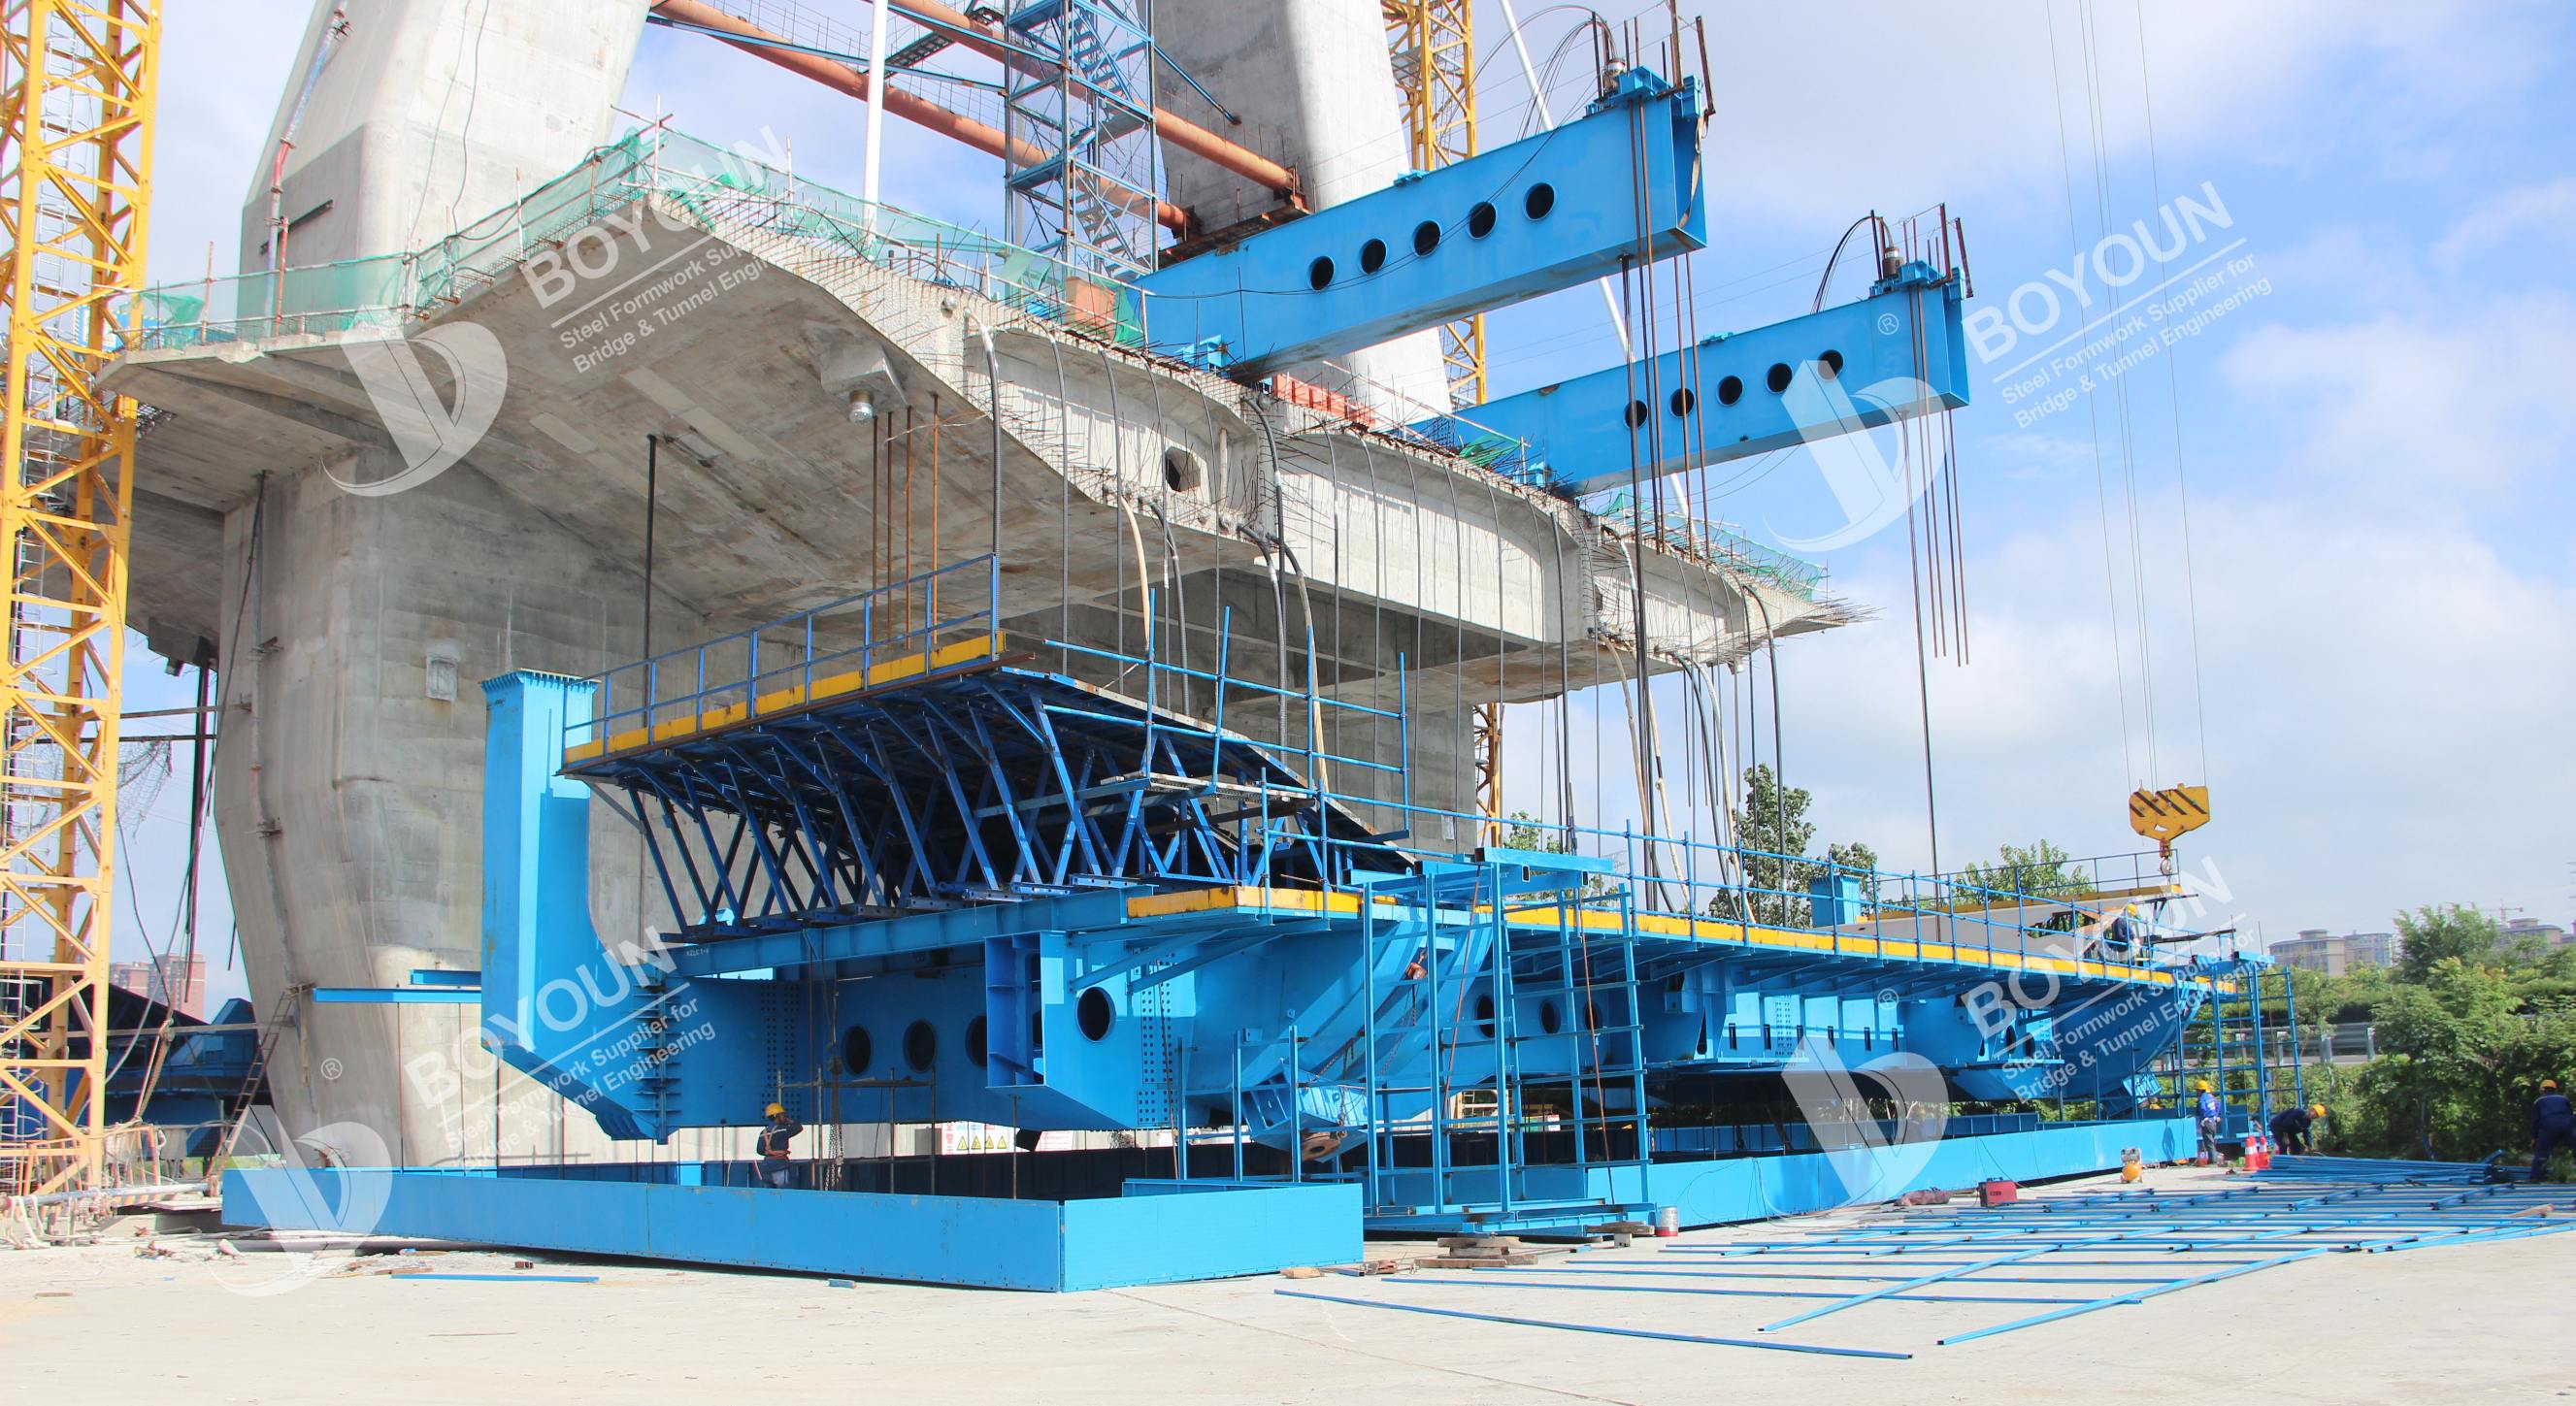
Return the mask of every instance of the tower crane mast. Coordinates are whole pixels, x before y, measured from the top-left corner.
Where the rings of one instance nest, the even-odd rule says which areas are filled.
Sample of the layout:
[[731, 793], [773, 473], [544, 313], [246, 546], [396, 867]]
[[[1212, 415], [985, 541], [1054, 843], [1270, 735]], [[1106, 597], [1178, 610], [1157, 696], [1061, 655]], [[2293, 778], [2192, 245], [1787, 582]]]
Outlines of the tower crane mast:
[[137, 402], [102, 392], [98, 379], [131, 334], [144, 273], [162, 0], [6, 0], [0, 7], [0, 223], [7, 239], [5, 425], [0, 432], [0, 527], [8, 555], [6, 650], [0, 665], [0, 1185], [24, 1194], [97, 1187], [103, 1174], [107, 1015], [123, 662]]
[[[1404, 102], [1404, 122], [1413, 168], [1426, 171], [1478, 154], [1479, 142], [1473, 14], [1471, 0], [1384, 0], [1382, 7], [1394, 69]], [[1462, 410], [1484, 402], [1488, 391], [1484, 316], [1479, 312], [1443, 326], [1439, 333], [1452, 409]], [[1477, 812], [1497, 820], [1501, 814], [1502, 707], [1486, 702], [1471, 709]]]

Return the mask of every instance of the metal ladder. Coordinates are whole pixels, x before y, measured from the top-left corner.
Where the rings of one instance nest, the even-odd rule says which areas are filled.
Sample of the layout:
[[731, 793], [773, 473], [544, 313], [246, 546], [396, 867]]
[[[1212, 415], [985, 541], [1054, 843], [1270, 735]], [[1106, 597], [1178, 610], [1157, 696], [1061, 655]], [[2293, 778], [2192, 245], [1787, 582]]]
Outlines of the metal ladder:
[[267, 1090], [269, 1060], [286, 1030], [298, 1023], [302, 1000], [314, 989], [311, 983], [288, 986], [280, 993], [278, 1007], [262, 1024], [259, 1039], [232, 1118], [207, 1165], [209, 1181], [219, 1177], [224, 1164], [229, 1161], [251, 1113]]
[[[1583, 896], [1584, 871], [1483, 860], [1426, 864], [1420, 874], [1370, 885], [1362, 905], [1366, 1027], [1357, 1043], [1368, 1114], [1365, 1205], [1381, 1221], [1486, 1226], [1600, 1217], [1642, 1205], [1651, 1140], [1646, 1126], [1641, 1013], [1627, 894]], [[1562, 1078], [1569, 1089], [1570, 1157], [1532, 1162], [1524, 1053], [1545, 1044], [1563, 1048]], [[1583, 919], [1606, 901], [1617, 904], [1617, 928], [1605, 938]], [[1427, 1167], [1399, 1165], [1398, 1146], [1427, 1141]], [[1535, 906], [1557, 914], [1552, 926], [1512, 921]], [[1523, 1006], [1537, 1001], [1536, 1028], [1523, 1028]], [[1491, 1150], [1478, 1160], [1474, 1138], [1489, 1134]], [[1421, 968], [1386, 988], [1387, 972]], [[1545, 1029], [1550, 1008], [1558, 1013], [1556, 1029]]]

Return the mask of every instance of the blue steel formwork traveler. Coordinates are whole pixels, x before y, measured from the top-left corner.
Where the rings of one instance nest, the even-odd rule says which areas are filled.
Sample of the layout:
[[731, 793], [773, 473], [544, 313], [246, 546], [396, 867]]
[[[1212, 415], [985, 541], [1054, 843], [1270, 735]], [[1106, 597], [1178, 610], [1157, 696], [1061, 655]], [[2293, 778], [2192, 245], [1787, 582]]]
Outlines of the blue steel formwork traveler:
[[[1671, 1208], [1691, 1224], [1818, 1208], [1997, 1171], [2027, 1179], [2114, 1166], [2123, 1146], [2179, 1158], [2189, 1125], [2140, 1105], [2142, 1074], [2226, 978], [2097, 941], [2082, 902], [1897, 875], [1836, 873], [1759, 888], [1747, 860], [1803, 864], [1698, 837], [1550, 823], [1521, 848], [1497, 843], [1494, 821], [1416, 797], [1425, 711], [1401, 649], [1327, 677], [1313, 643], [1260, 638], [1276, 669], [1244, 668], [1230, 607], [1197, 624], [1140, 582], [1137, 649], [1007, 616], [998, 500], [993, 550], [748, 630], [581, 678], [514, 672], [486, 683], [482, 974], [434, 998], [479, 1000], [484, 1044], [619, 1139], [746, 1124], [773, 1099], [804, 1124], [955, 1122], [1154, 1135], [1145, 1150], [938, 1159], [926, 1195], [896, 1194], [889, 1166], [833, 1165], [831, 1191], [729, 1186], [742, 1169], [702, 1163], [229, 1174], [233, 1218], [946, 1282], [1077, 1289], [1356, 1258], [1361, 1231], [1567, 1229]], [[1115, 338], [1139, 357], [1248, 377], [1695, 248], [1705, 216], [1694, 89], [1631, 68], [1576, 122], [1139, 278]], [[1688, 437], [1768, 448], [1964, 404], [1958, 343], [1964, 276], [1942, 264], [1894, 261], [1862, 302], [1699, 348], [1658, 383]], [[1571, 496], [1638, 473], [1636, 414], [1585, 379], [1489, 413], [1389, 433], [1459, 452], [1481, 471]], [[679, 926], [638, 943], [595, 931], [588, 906], [595, 802], [643, 834], [649, 878]], [[1799, 390], [1880, 371], [1909, 375], [1917, 390], [1865, 405]], [[1948, 1114], [1950, 1103], [2035, 1099], [2129, 1117]], [[1726, 1123], [1713, 1113], [1786, 1090], [1796, 1121]], [[1213, 657], [1162, 652], [1167, 627], [1213, 633]], [[1413, 258], [1367, 259], [1377, 229], [1415, 240]], [[1553, 235], [1616, 228], [1631, 232], [1568, 251]], [[1598, 141], [1645, 158], [1574, 160]], [[1641, 604], [1624, 648], [1647, 655]], [[332, 1207], [382, 1207], [363, 1228]]]
[[[942, 617], [881, 643], [831, 648], [828, 622], [891, 616], [920, 580], [778, 623], [764, 637], [818, 641], [788, 662], [707, 673], [703, 648], [647, 662], [696, 686], [658, 699], [622, 670], [595, 681], [519, 673], [489, 683], [484, 1037], [503, 1057], [622, 1136], [658, 1140], [681, 1128], [733, 1123], [774, 1093], [802, 1121], [982, 1121], [1023, 1129], [1166, 1130], [1174, 1150], [1151, 1182], [1114, 1177], [1098, 1191], [1224, 1191], [1209, 1222], [1245, 1236], [1234, 1257], [1199, 1255], [1192, 1273], [1265, 1268], [1276, 1255], [1356, 1254], [1358, 1231], [1571, 1227], [1675, 1207], [1692, 1224], [1812, 1208], [1999, 1167], [2033, 1178], [2107, 1166], [2125, 1145], [2178, 1157], [2187, 1125], [2170, 1117], [2099, 1123], [1961, 1119], [1945, 1140], [1881, 1116], [1879, 1092], [1795, 1130], [1657, 1125], [1656, 1112], [1708, 1087], [1912, 1060], [1964, 1097], [2005, 1076], [2091, 1102], [2128, 1089], [2218, 983], [2185, 967], [2110, 959], [1947, 905], [1881, 903], [1864, 921], [1818, 929], [1705, 917], [1724, 885], [1671, 879], [1672, 868], [1722, 874], [1714, 852], [1640, 869], [1637, 836], [1578, 835], [1567, 854], [1493, 848], [1437, 856], [1356, 824], [1357, 805], [1304, 779], [1366, 758], [1297, 754], [1034, 667], [989, 628], [990, 560], [945, 570]], [[873, 1193], [720, 1189], [721, 1168], [585, 1168], [577, 1185], [514, 1191], [446, 1173], [397, 1173], [389, 1228], [576, 1248], [824, 1269], [1049, 1287], [1024, 1270], [886, 1254]], [[593, 790], [651, 836], [656, 876], [691, 922], [670, 946], [608, 954], [586, 914]], [[2062, 1009], [2142, 1012], [2091, 1024], [2016, 1005], [1983, 1025], [1960, 991], [2000, 976], [2057, 985]], [[869, 1209], [775, 1215], [738, 1209], [764, 1195], [862, 1198]], [[935, 1196], [941, 1236], [1016, 1209]], [[1272, 687], [1203, 672], [1191, 680], [1218, 708]], [[742, 1243], [669, 1230], [694, 1214], [738, 1219]], [[626, 1243], [608, 1229], [650, 1199], [657, 1239]], [[1260, 1192], [1338, 1186], [1345, 1198], [1263, 1208]], [[527, 1220], [478, 1200], [526, 1196], [566, 1210]], [[1137, 658], [1148, 694], [1176, 687], [1178, 666]], [[499, 1181], [566, 1175], [511, 1169]]]

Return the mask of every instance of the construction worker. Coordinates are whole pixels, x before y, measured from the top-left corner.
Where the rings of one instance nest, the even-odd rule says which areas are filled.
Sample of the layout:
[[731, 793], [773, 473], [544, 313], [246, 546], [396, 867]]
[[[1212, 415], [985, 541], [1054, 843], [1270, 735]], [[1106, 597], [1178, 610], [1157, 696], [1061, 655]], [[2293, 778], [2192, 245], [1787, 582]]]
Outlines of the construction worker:
[[2124, 961], [2131, 956], [2141, 935], [2141, 921], [2135, 904], [2129, 904], [2108, 923], [2103, 946], [2108, 955]]
[[2215, 1165], [2221, 1160], [2218, 1143], [2221, 1128], [2222, 1109], [2210, 1082], [2204, 1079], [2195, 1082], [2196, 1094], [2195, 1115], [2199, 1138], [2199, 1159], [2203, 1165]]
[[2531, 1167], [2531, 1179], [2536, 1182], [2546, 1175], [2548, 1162], [2554, 1153], [2563, 1148], [2576, 1147], [2576, 1111], [2555, 1079], [2544, 1079], [2540, 1085], [2540, 1095], [2531, 1109], [2530, 1126], [2535, 1151]]
[[792, 1139], [804, 1130], [804, 1125], [788, 1115], [782, 1103], [770, 1102], [765, 1109], [766, 1123], [757, 1139], [758, 1175], [762, 1183], [775, 1189], [791, 1189], [796, 1175], [790, 1157]]
[[2294, 1106], [2276, 1113], [2268, 1123], [2277, 1151], [2290, 1154], [2301, 1154], [2309, 1151], [2309, 1138], [2315, 1123], [2324, 1116], [2325, 1110], [2321, 1104], [2303, 1108]]

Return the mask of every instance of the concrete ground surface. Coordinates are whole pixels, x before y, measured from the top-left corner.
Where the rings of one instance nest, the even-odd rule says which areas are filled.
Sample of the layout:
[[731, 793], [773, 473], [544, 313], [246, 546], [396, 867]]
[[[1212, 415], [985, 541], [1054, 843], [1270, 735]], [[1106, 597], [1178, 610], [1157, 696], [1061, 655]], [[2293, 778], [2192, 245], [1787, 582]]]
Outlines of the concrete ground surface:
[[[2044, 1310], [1998, 1303], [1870, 1303], [1778, 1335], [1798, 1342], [1913, 1352], [1905, 1362], [1815, 1356], [1468, 1321], [1283, 1298], [1281, 1289], [1680, 1333], [1743, 1337], [1816, 1301], [1517, 1287], [1422, 1271], [1419, 1284], [1340, 1276], [1295, 1281], [1271, 1277], [1054, 1296], [683, 1269], [656, 1263], [468, 1252], [356, 1259], [275, 1256], [211, 1257], [204, 1245], [164, 1238], [172, 1254], [146, 1258], [133, 1241], [0, 1253], [0, 1402], [663, 1402], [835, 1392], [851, 1399], [980, 1402], [1694, 1402], [1733, 1399], [1912, 1402], [2483, 1402], [2576, 1399], [2576, 1234], [2388, 1255], [2332, 1255], [1973, 1343], [1937, 1347], [1938, 1337]], [[382, 1272], [405, 1259], [446, 1273], [597, 1274], [598, 1283], [452, 1282]], [[1702, 1232], [1601, 1254], [1604, 1260], [1651, 1258], [1669, 1247], [1779, 1236], [1779, 1224]], [[2210, 1171], [2150, 1171], [2147, 1185], [2178, 1192], [2224, 1183]], [[2094, 1178], [2037, 1194], [2101, 1190]], [[1371, 1253], [1417, 1254], [1425, 1247], [1399, 1243]]]

